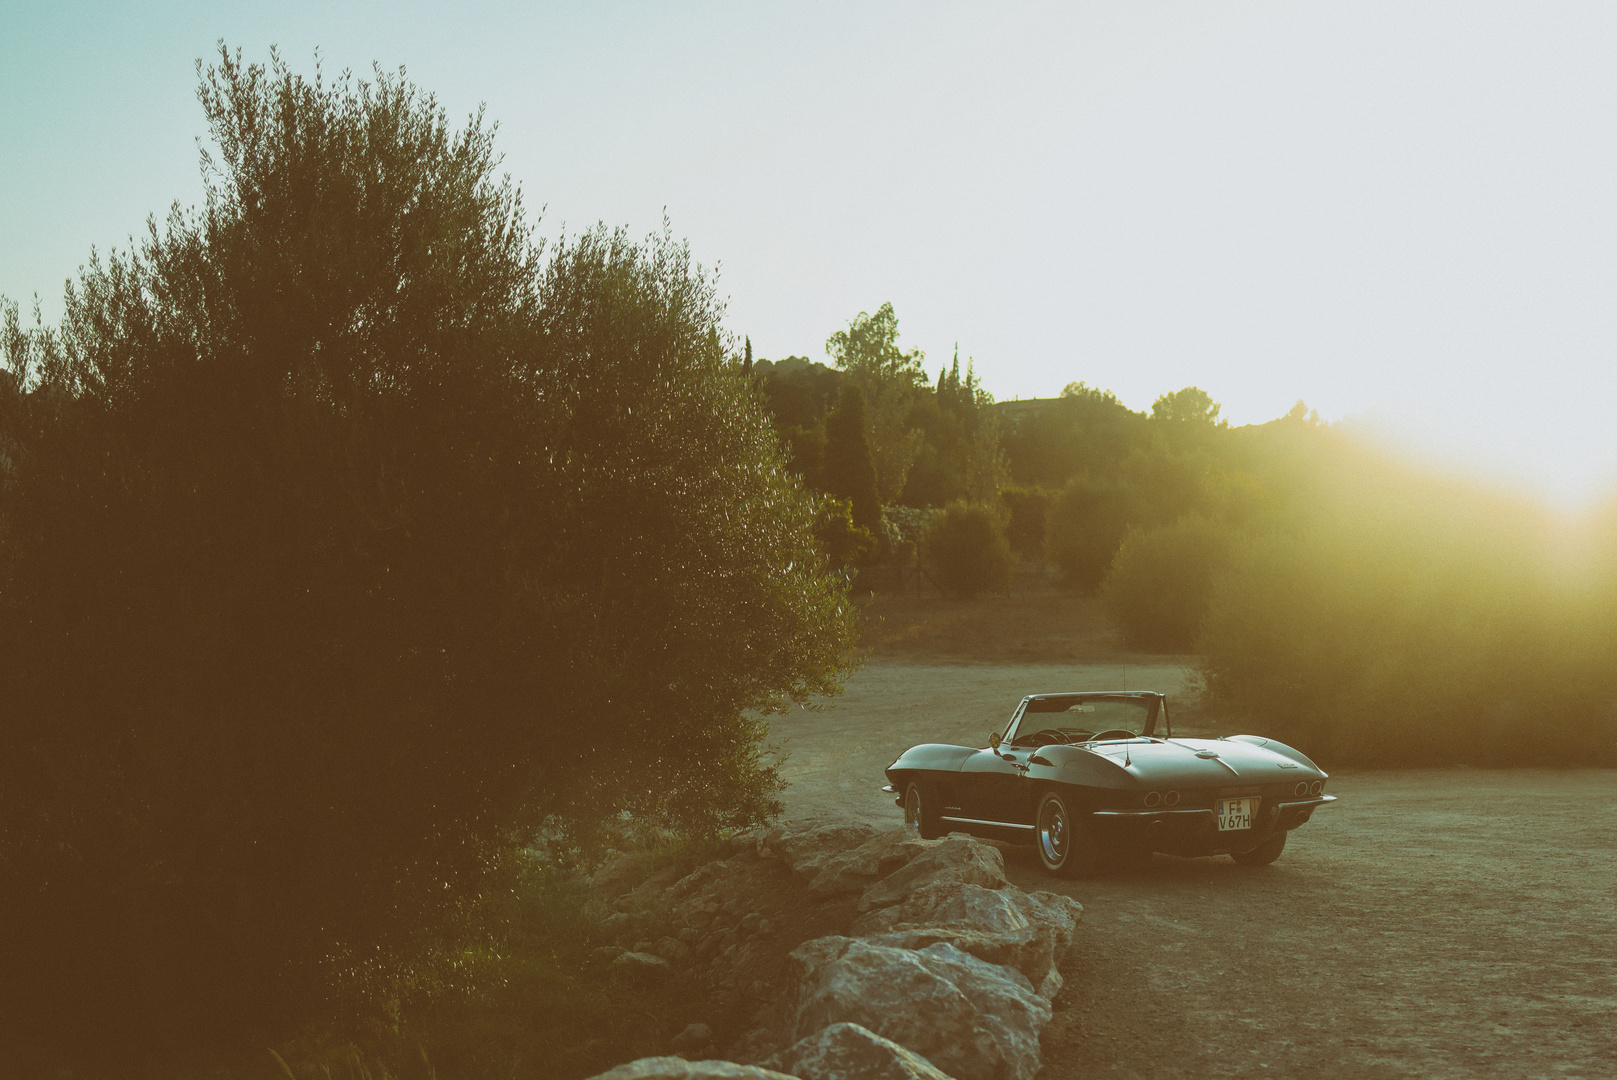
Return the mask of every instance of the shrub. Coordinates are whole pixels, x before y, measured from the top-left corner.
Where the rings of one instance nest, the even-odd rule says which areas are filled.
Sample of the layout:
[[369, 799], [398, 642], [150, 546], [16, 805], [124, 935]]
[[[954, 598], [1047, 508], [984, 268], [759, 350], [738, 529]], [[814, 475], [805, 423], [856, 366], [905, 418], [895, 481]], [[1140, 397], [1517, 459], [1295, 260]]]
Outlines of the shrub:
[[442, 111], [400, 78], [321, 84], [224, 55], [200, 92], [218, 150], [203, 211], [174, 214], [132, 253], [92, 262], [68, 297], [61, 332], [22, 329], [8, 307], [3, 357], [22, 388], [0, 412], [0, 921], [8, 930], [0, 990], [0, 1044], [35, 1037], [116, 1054], [118, 1074], [136, 1073], [167, 1045], [271, 1038], [328, 1006], [330, 956], [410, 956], [503, 883], [510, 853], [547, 814], [579, 827], [624, 811], [706, 833], [773, 813], [777, 778], [760, 758], [761, 714], [834, 689], [855, 628], [844, 582], [814, 548], [812, 509], [724, 341], [713, 285], [666, 234], [640, 244], [599, 229], [540, 254], [480, 120], [452, 133]]
[[814, 528], [816, 541], [829, 560], [832, 567], [840, 569], [867, 564], [873, 557], [878, 547], [876, 539], [868, 529], [860, 528], [853, 523], [851, 501], [827, 496], [820, 500], [816, 511]]
[[1064, 586], [1085, 594], [1093, 593], [1103, 581], [1129, 525], [1130, 502], [1128, 492], [1116, 484], [1082, 475], [1073, 479], [1054, 501], [1047, 514], [1045, 548], [1046, 558], [1059, 569]]
[[1198, 516], [1188, 516], [1167, 527], [1130, 530], [1118, 550], [1102, 590], [1106, 608], [1122, 632], [1126, 644], [1133, 649], [1164, 652], [1186, 652], [1194, 647], [1218, 574], [1223, 569], [1235, 540], [1224, 526]]
[[1037, 489], [1009, 488], [1000, 491], [999, 498], [1008, 515], [1007, 538], [1014, 553], [1025, 560], [1042, 561], [1044, 557], [1048, 510], [1054, 497], [1052, 493]]
[[1612, 668], [1610, 598], [1598, 555], [1569, 574], [1566, 552], [1543, 546], [1562, 524], [1521, 500], [1459, 485], [1450, 478], [1425, 478], [1358, 455], [1347, 459], [1311, 507], [1312, 523], [1237, 546], [1214, 591], [1199, 640], [1210, 706], [1244, 729], [1292, 743], [1325, 764], [1411, 765], [1456, 762], [1491, 765], [1611, 763], [1615, 756], [1612, 702], [1617, 701], [1617, 669]]
[[1000, 590], [1007, 586], [1014, 561], [999, 517], [987, 506], [956, 501], [934, 514], [922, 539], [922, 558], [931, 567], [938, 585], [946, 594], [959, 598], [968, 598], [982, 591]]
[[853, 524], [876, 535], [881, 528], [881, 507], [877, 493], [877, 474], [866, 432], [866, 404], [862, 390], [856, 383], [846, 382], [841, 385], [838, 406], [827, 415], [821, 479], [828, 494], [851, 501]]

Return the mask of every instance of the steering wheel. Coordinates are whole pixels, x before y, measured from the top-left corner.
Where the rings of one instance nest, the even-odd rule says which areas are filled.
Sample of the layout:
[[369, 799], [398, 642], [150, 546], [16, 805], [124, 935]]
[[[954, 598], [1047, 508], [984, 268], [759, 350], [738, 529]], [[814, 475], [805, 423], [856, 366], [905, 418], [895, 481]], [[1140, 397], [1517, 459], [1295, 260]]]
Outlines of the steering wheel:
[[1090, 741], [1099, 741], [1111, 738], [1121, 738], [1130, 739], [1139, 737], [1138, 733], [1125, 729], [1110, 729], [1098, 732], [1091, 736]]
[[[1026, 737], [1027, 745], [1038, 747], [1054, 744], [1068, 744], [1068, 735], [1057, 729], [1041, 729]], [[1024, 742], [1019, 738], [1018, 743]]]

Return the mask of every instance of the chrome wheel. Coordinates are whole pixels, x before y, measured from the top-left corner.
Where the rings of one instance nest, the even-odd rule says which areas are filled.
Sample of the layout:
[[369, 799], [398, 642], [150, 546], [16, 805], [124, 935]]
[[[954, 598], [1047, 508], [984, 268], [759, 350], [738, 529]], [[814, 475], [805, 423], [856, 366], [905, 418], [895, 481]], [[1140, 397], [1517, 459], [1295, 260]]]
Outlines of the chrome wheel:
[[923, 808], [922, 795], [918, 784], [911, 782], [906, 789], [904, 804], [904, 820], [905, 828], [917, 836], [922, 836], [922, 824]]
[[1037, 806], [1035, 817], [1035, 844], [1042, 864], [1047, 871], [1063, 876], [1086, 876], [1095, 872], [1100, 862], [1100, 852], [1085, 815], [1074, 815], [1065, 800], [1065, 796], [1058, 790], [1044, 792]]
[[1054, 870], [1063, 866], [1068, 856], [1070, 840], [1066, 810], [1061, 798], [1047, 795], [1040, 807], [1037, 826], [1037, 834], [1041, 857], [1046, 865]]

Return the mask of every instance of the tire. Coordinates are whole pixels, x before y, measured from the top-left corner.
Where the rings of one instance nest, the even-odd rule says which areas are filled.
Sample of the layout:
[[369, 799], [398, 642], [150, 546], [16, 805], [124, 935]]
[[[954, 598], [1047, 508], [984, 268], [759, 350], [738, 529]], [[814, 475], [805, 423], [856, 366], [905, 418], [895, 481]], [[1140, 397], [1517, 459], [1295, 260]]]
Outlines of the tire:
[[940, 819], [941, 809], [937, 799], [935, 785], [912, 780], [906, 787], [904, 801], [905, 827], [923, 839], [937, 839], [944, 835]]
[[1041, 863], [1047, 871], [1058, 876], [1075, 877], [1091, 875], [1096, 871], [1101, 861], [1099, 848], [1086, 821], [1072, 813], [1065, 797], [1058, 791], [1052, 790], [1044, 793], [1039, 802], [1035, 817], [1035, 844]]
[[1232, 853], [1231, 857], [1239, 864], [1246, 866], [1263, 866], [1273, 863], [1283, 851], [1289, 834], [1283, 831], [1278, 833], [1257, 847], [1248, 851]]

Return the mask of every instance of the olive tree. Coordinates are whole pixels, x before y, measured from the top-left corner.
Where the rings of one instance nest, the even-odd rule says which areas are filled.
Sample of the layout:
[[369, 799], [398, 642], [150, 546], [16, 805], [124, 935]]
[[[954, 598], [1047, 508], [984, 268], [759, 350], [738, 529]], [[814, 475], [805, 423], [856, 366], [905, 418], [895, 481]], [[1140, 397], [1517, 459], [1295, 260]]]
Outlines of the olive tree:
[[203, 208], [173, 212], [127, 251], [92, 259], [68, 291], [61, 327], [27, 329], [8, 311], [0, 443], [0, 923], [31, 930], [9, 943], [1, 1025], [83, 1039], [78, 1017], [125, 1053], [205, 1028], [227, 1035], [278, 1028], [317, 1004], [328, 957], [408, 949], [488, 889], [502, 858], [543, 822], [575, 826], [626, 812], [707, 832], [769, 815], [778, 781], [760, 752], [761, 715], [836, 689], [854, 632], [845, 584], [815, 548], [812, 513], [731, 353], [713, 283], [666, 231], [643, 242], [600, 228], [543, 250], [479, 115], [459, 129], [401, 74], [328, 82], [222, 52], [199, 87], [212, 139]]

